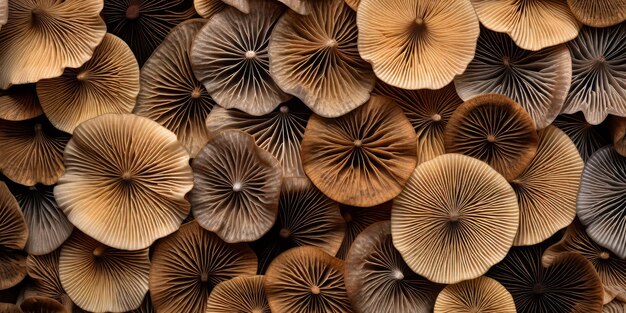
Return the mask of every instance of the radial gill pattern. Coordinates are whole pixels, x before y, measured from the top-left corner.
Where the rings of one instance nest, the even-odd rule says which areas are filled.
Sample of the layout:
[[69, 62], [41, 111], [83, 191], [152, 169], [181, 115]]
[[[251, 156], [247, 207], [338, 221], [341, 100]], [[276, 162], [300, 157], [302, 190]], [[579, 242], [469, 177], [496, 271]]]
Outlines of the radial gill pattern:
[[495, 280], [484, 276], [475, 279], [461, 282], [453, 285], [449, 285], [441, 291], [437, 297], [434, 309], [434, 313], [472, 313], [476, 312], [487, 313], [516, 313], [515, 303], [509, 291], [503, 286]]
[[552, 125], [557, 127], [567, 134], [576, 146], [584, 162], [586, 162], [593, 153], [602, 147], [610, 143], [609, 127], [609, 123], [603, 123], [599, 125], [590, 125], [585, 119], [584, 115], [580, 112], [573, 114], [560, 114], [554, 121]]

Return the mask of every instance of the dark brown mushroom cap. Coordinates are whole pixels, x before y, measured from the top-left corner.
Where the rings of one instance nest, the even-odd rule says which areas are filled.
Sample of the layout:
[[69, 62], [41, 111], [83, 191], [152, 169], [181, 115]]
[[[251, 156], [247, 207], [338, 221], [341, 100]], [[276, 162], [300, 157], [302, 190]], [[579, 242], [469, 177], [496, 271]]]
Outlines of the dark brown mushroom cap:
[[26, 265], [26, 260], [27, 254], [21, 251], [25, 246], [28, 238], [28, 229], [18, 203], [9, 190], [5, 183], [0, 180], [0, 232], [3, 236], [0, 236], [0, 290], [6, 289], [17, 285], [26, 275], [27, 270]]
[[[357, 45], [357, 37], [356, 14], [341, 0], [321, 0], [312, 5], [308, 15], [303, 16], [294, 11], [290, 11], [284, 14], [277, 23], [272, 34], [269, 46], [270, 73], [281, 89], [299, 98], [316, 114], [329, 118], [343, 115], [362, 105], [367, 101], [374, 86], [376, 78], [370, 65], [360, 57]], [[305, 0], [311, 4], [315, 1]]]
[[246, 276], [236, 277], [218, 284], [211, 293], [207, 303], [206, 313], [235, 313], [239, 312], [262, 313], [270, 313], [270, 309], [264, 287], [264, 276], [260, 275], [254, 276]]
[[36, 118], [23, 121], [0, 121], [0, 146], [4, 147], [0, 151], [0, 168], [7, 177], [17, 183], [28, 186], [32, 186], [38, 183], [49, 185], [54, 184], [64, 172], [63, 151], [71, 135], [55, 129], [43, 115]]
[[345, 235], [340, 248], [336, 255], [336, 258], [343, 259], [347, 256], [348, 252], [354, 241], [361, 232], [371, 225], [377, 222], [390, 220], [391, 215], [392, 200], [379, 205], [371, 207], [359, 207], [344, 205], [339, 205], [341, 214], [346, 224]]
[[485, 162], [501, 174], [508, 180], [512, 180], [524, 170], [532, 160], [537, 150], [538, 137], [533, 121], [526, 111], [516, 102], [505, 96], [497, 94], [489, 94], [475, 97], [465, 102], [454, 112], [445, 129], [445, 148], [447, 153], [459, 153], [473, 157]]
[[577, 214], [580, 220], [586, 227], [586, 232], [596, 243], [610, 250], [622, 259], [626, 258], [626, 211], [623, 206], [626, 196], [624, 192], [626, 185], [626, 159], [608, 145], [593, 154], [586, 164], [582, 174], [577, 202]]
[[453, 283], [478, 277], [484, 274], [489, 268], [503, 259], [511, 247], [518, 228], [519, 209], [514, 191], [505, 179], [487, 164], [479, 160], [459, 154], [445, 154], [422, 164], [415, 169], [402, 192], [394, 199], [391, 220], [394, 246], [399, 250], [408, 266], [418, 274], [434, 282], [443, 283]]
[[216, 235], [200, 227], [198, 223], [194, 221], [184, 225], [176, 232], [156, 243], [150, 273], [150, 291], [153, 304], [157, 312], [184, 312], [201, 313], [206, 312], [207, 299], [212, 290], [219, 283], [240, 276], [254, 275], [257, 268], [257, 260], [255, 254], [247, 245], [242, 243], [234, 244], [225, 243]]
[[33, 255], [29, 255], [27, 259], [28, 275], [31, 279], [32, 283], [26, 286], [24, 290], [24, 297], [41, 296], [53, 299], [61, 303], [72, 312], [77, 313], [83, 311], [77, 306], [76, 306], [64, 289], [59, 278], [59, 257], [62, 249], [58, 249], [48, 254], [39, 256]]
[[626, 0], [568, 0], [567, 2], [573, 14], [578, 20], [587, 25], [595, 27], [608, 27], [622, 22], [626, 20]]
[[96, 47], [102, 39], [106, 32], [105, 22], [98, 16], [103, 7], [103, 0], [73, 0], [58, 2], [53, 2], [41, 0], [31, 1], [9, 1], [9, 20], [0, 31], [0, 89], [6, 89], [13, 84], [33, 83], [45, 78], [57, 77], [63, 73], [64, 68], [77, 68], [90, 59]]
[[35, 296], [31, 297], [26, 297], [20, 306], [21, 310], [25, 313], [71, 313], [67, 308], [57, 301], [53, 299], [45, 297], [39, 296]]
[[268, 47], [272, 30], [278, 19], [284, 11], [284, 7], [274, 1], [266, 0], [258, 0], [251, 3], [250, 14], [245, 14], [233, 8], [227, 8], [211, 17], [203, 28], [198, 32], [191, 49], [191, 62], [193, 70], [198, 80], [202, 82], [213, 99], [221, 106], [227, 108], [236, 108], [252, 115], [263, 115], [271, 112], [276, 106], [292, 97], [280, 89], [270, 76]]
[[195, 11], [202, 17], [205, 18], [210, 18], [215, 14], [226, 8], [226, 3], [230, 1], [226, 0], [224, 1], [220, 0], [193, 0]]
[[626, 302], [623, 302], [616, 300], [613, 301], [603, 306], [603, 308], [602, 313], [622, 313], [626, 312]]
[[372, 225], [359, 234], [349, 251], [345, 261], [345, 271], [344, 275], [346, 287], [353, 309], [358, 312], [382, 313], [409, 312], [424, 313], [432, 311], [437, 295], [444, 286], [429, 281], [425, 278], [414, 273], [403, 260], [401, 255], [393, 246], [391, 231], [391, 223], [383, 220]]
[[496, 313], [516, 313], [515, 303], [510, 293], [499, 283], [495, 280], [484, 276], [475, 279], [461, 282], [453, 285], [449, 285], [441, 291], [437, 297], [434, 309], [434, 313], [469, 313], [482, 312], [486, 313], [491, 312]]
[[[610, 143], [609, 128], [610, 130], [609, 123], [603, 123], [599, 125], [590, 125], [585, 119], [584, 115], [580, 112], [573, 114], [561, 114], [554, 120], [553, 125], [557, 127], [567, 134], [576, 146], [584, 162], [586, 162], [593, 153], [602, 147]], [[626, 123], [625, 125], [624, 131], [626, 135]]]
[[134, 111], [136, 115], [144, 116], [156, 121], [176, 134], [178, 139], [185, 147], [193, 158], [206, 143], [211, 135], [205, 125], [205, 120], [216, 103], [208, 94], [205, 88], [194, 76], [189, 57], [192, 43], [197, 33], [206, 22], [200, 19], [192, 19], [182, 23], [173, 29], [143, 66], [141, 73], [141, 86]]
[[254, 116], [238, 110], [222, 108], [218, 106], [214, 107], [206, 120], [208, 131], [216, 134], [224, 130], [234, 129], [243, 131], [253, 136], [258, 146], [269, 152], [281, 162], [284, 177], [299, 176], [305, 177], [300, 155], [301, 143], [308, 120], [311, 114], [310, 110], [296, 97], [291, 100], [282, 104], [276, 109], [268, 114], [260, 116]]
[[344, 204], [364, 207], [377, 205], [390, 200], [400, 193], [416, 164], [416, 133], [408, 119], [392, 100], [386, 97], [372, 96], [366, 104], [347, 114], [335, 119], [329, 119], [314, 115], [309, 120], [302, 143], [301, 157], [305, 172], [315, 185], [331, 199]]
[[0, 313], [23, 313], [21, 309], [15, 304], [9, 303], [0, 303]]
[[569, 51], [565, 45], [560, 45], [534, 52], [521, 49], [505, 34], [497, 33], [482, 27], [476, 50], [476, 56], [468, 66], [464, 73], [454, 78], [455, 86], [460, 97], [464, 100], [468, 100], [478, 95], [494, 93], [506, 95], [521, 105], [530, 115], [538, 129], [547, 127], [556, 117], [560, 112], [569, 90], [572, 76], [572, 63]]
[[14, 85], [5, 90], [0, 89], [0, 119], [12, 121], [20, 121], [34, 118], [43, 114], [36, 92], [36, 84], [25, 84], [23, 85]]
[[324, 312], [329, 313], [348, 313], [352, 311], [345, 287], [343, 275], [345, 267], [344, 262], [331, 256], [318, 248], [306, 246], [291, 249], [278, 256], [270, 265], [265, 276], [265, 289], [272, 313], [289, 313], [293, 312], [308, 313]]
[[613, 147], [616, 152], [623, 156], [626, 156], [626, 117], [620, 117], [612, 116], [609, 122], [609, 130], [611, 135]]
[[214, 136], [199, 153], [193, 161], [192, 166], [194, 174], [194, 187], [189, 196], [194, 217], [202, 227], [217, 234], [221, 238], [228, 243], [243, 242], [250, 242], [258, 239], [270, 229], [276, 220], [282, 177], [282, 171], [278, 160], [269, 153], [256, 145], [253, 137], [243, 132], [232, 130], [226, 130]]

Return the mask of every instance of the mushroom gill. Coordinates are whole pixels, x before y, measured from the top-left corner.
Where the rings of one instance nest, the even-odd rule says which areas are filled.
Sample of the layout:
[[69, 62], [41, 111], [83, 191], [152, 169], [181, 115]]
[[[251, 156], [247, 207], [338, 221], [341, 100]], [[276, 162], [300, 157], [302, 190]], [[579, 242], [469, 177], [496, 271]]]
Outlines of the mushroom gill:
[[584, 162], [586, 162], [593, 153], [602, 147], [610, 143], [609, 135], [610, 129], [610, 123], [603, 123], [599, 125], [590, 125], [585, 119], [584, 115], [580, 112], [573, 114], [560, 114], [554, 121], [552, 125], [557, 127], [567, 134], [576, 146]]
[[0, 180], [0, 232], [3, 236], [0, 236], [0, 290], [11, 288], [19, 283], [27, 275], [27, 268], [26, 263], [27, 253], [22, 251], [26, 244], [28, 237], [28, 229], [18, 203], [9, 190], [5, 183]]
[[41, 256], [33, 255], [29, 255], [27, 259], [28, 275], [31, 279], [31, 283], [24, 288], [24, 298], [35, 296], [42, 296], [53, 299], [62, 304], [70, 312], [80, 312], [81, 310], [72, 300], [64, 289], [59, 276], [59, 257], [62, 249], [57, 249], [50, 253]]
[[578, 20], [587, 25], [594, 27], [608, 27], [622, 22], [626, 20], [626, 0], [568, 0], [567, 2], [573, 14]]
[[[225, 8], [227, 3], [233, 1], [223, 0], [193, 0], [194, 6], [197, 13], [202, 17], [207, 19], [211, 17], [215, 14], [221, 11]], [[239, 9], [242, 11], [244, 10]], [[242, 1], [243, 2], [246, 0]]]
[[0, 89], [0, 119], [12, 121], [20, 121], [34, 118], [43, 114], [36, 92], [36, 84], [24, 84], [22, 85], [13, 85], [6, 90]]
[[341, 205], [339, 206], [341, 214], [346, 224], [345, 233], [341, 246], [335, 257], [341, 259], [345, 259], [354, 241], [361, 232], [371, 225], [377, 222], [390, 220], [391, 214], [392, 200], [372, 207], [358, 207], [346, 205]]
[[264, 287], [264, 276], [259, 275], [253, 276], [244, 276], [236, 277], [218, 284], [214, 288], [209, 297], [207, 304], [206, 313], [235, 313], [239, 312], [262, 313], [271, 313]]
[[441, 291], [437, 297], [434, 308], [434, 313], [516, 313], [515, 303], [509, 291], [503, 286], [495, 280], [484, 276], [475, 279], [461, 282], [453, 285], [449, 285]]

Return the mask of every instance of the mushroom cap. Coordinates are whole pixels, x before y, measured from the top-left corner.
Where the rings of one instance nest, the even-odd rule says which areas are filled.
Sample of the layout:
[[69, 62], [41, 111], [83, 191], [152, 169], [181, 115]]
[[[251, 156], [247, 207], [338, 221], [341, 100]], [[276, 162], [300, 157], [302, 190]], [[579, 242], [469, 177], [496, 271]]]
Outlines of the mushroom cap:
[[130, 251], [116, 249], [105, 245], [79, 231], [75, 231], [61, 248], [59, 259], [59, 277], [62, 285], [71, 299], [82, 309], [94, 312], [122, 312], [138, 308], [148, 290], [148, 283], [150, 267], [149, 253], [148, 249]]
[[610, 120], [610, 126], [609, 130], [611, 135], [613, 147], [616, 152], [622, 156], [626, 156], [626, 117], [617, 117], [613, 116]]
[[369, 98], [376, 80], [375, 76], [370, 65], [359, 56], [357, 41], [356, 13], [344, 4], [344, 0], [321, 0], [313, 5], [308, 15], [303, 16], [294, 11], [287, 12], [277, 22], [270, 39], [269, 50], [270, 73], [281, 89], [301, 99], [313, 112], [324, 117], [337, 117], [345, 114], [364, 104]]
[[414, 273], [403, 260], [401, 255], [393, 246], [390, 221], [381, 221], [370, 226], [358, 235], [351, 248], [345, 260], [345, 271], [344, 275], [346, 288], [354, 310], [358, 312], [384, 313], [407, 312], [427, 313], [432, 311], [437, 295], [444, 286], [429, 281], [425, 278]]
[[521, 48], [534, 51], [566, 42], [573, 39], [577, 36], [582, 25], [575, 17], [568, 7], [566, 1], [560, 0], [534, 1], [504, 0], [470, 0], [481, 23], [490, 30], [507, 33], [515, 42]]
[[156, 311], [153, 306], [150, 295], [150, 293], [147, 293], [140, 307], [136, 309], [132, 310], [126, 313], [156, 313]]
[[226, 1], [218, 0], [193, 0], [195, 11], [202, 17], [205, 18], [209, 18], [226, 8], [226, 2], [232, 2], [232, 0], [224, 0]]
[[539, 141], [537, 153], [523, 172], [510, 182], [516, 193], [520, 208], [519, 229], [514, 241], [514, 245], [531, 245], [539, 243], [549, 238], [559, 230], [568, 226], [576, 216], [576, 199], [580, 184], [580, 177], [584, 167], [584, 163], [574, 144], [565, 133], [552, 125], [539, 132]]
[[235, 313], [240, 312], [263, 313], [270, 313], [270, 309], [264, 287], [264, 276], [260, 275], [254, 276], [246, 276], [236, 277], [222, 282], [215, 286], [209, 297], [207, 304], [206, 313]]
[[587, 234], [597, 243], [601, 246], [607, 248], [624, 260], [626, 256], [626, 211], [622, 205], [626, 199], [626, 193], [623, 192], [626, 187], [626, 159], [608, 145], [593, 154], [586, 164], [582, 174], [577, 201], [577, 214], [580, 220], [586, 227]]
[[622, 313], [626, 312], [626, 303], [616, 300], [613, 301], [603, 306], [603, 308], [602, 312], [605, 313]]
[[189, 54], [194, 37], [206, 22], [201, 19], [193, 19], [181, 23], [173, 29], [143, 66], [141, 73], [141, 86], [134, 111], [136, 115], [144, 116], [156, 121], [176, 134], [178, 139], [189, 152], [192, 159], [202, 149], [210, 137], [210, 133], [205, 125], [205, 121], [215, 104], [214, 100], [210, 97], [202, 84], [194, 77], [189, 58]]
[[292, 97], [280, 89], [270, 76], [268, 48], [271, 32], [278, 19], [284, 11], [284, 7], [273, 1], [265, 0], [259, 0], [251, 3], [251, 14], [245, 14], [233, 8], [227, 8], [211, 17], [203, 28], [198, 32], [191, 49], [191, 64], [196, 77], [202, 82], [213, 99], [222, 107], [239, 109], [251, 115], [263, 115], [271, 112], [276, 106]]
[[533, 121], [526, 111], [516, 102], [505, 96], [497, 94], [479, 95], [465, 102], [454, 112], [445, 129], [445, 146], [446, 152], [464, 154], [484, 161], [508, 180], [512, 180], [522, 172], [532, 160], [537, 151], [538, 137]]
[[335, 258], [318, 248], [310, 246], [291, 248], [277, 257], [270, 265], [265, 276], [265, 289], [271, 311], [275, 313], [306, 312], [347, 313], [352, 311], [345, 287], [343, 274], [345, 266], [343, 261]]
[[193, 176], [189, 161], [189, 156], [174, 134], [155, 122], [146, 118], [128, 114], [106, 114], [83, 123], [77, 128], [64, 153], [66, 172], [53, 191], [59, 206], [77, 228], [101, 242], [114, 248], [133, 250], [147, 248], [154, 241], [175, 231], [188, 214], [190, 206], [184, 196], [193, 187]]
[[305, 172], [315, 185], [326, 195], [332, 199], [343, 204], [364, 207], [377, 205], [390, 200], [400, 193], [416, 164], [416, 133], [409, 121], [394, 101], [386, 97], [372, 96], [366, 104], [347, 114], [335, 119], [329, 119], [314, 115], [309, 120], [302, 143], [301, 157]]
[[18, 203], [9, 190], [5, 183], [0, 180], [0, 232], [3, 236], [0, 236], [0, 290], [6, 289], [15, 286], [26, 276], [27, 272], [26, 262], [27, 254], [21, 251], [25, 246], [28, 238], [28, 229]]
[[[248, 14], [251, 12], [255, 13], [254, 8], [254, 1], [256, 1], [257, 0], [222, 0], [224, 3], [235, 8], [243, 13]], [[252, 1], [253, 5], [252, 6], [250, 5], [251, 1]], [[251, 11], [251, 7], [253, 8]]]
[[608, 27], [622, 22], [626, 20], [626, 0], [568, 0], [567, 3], [574, 16], [580, 21], [586, 25], [597, 27]]
[[307, 123], [311, 113], [305, 105], [296, 98], [292, 98], [289, 102], [282, 103], [277, 109], [268, 114], [260, 116], [254, 116], [238, 110], [228, 109], [216, 106], [207, 117], [206, 124], [209, 132], [216, 134], [224, 130], [234, 129], [243, 131], [253, 136], [258, 146], [269, 152], [281, 162], [284, 177], [298, 176], [305, 177], [300, 155], [301, 143]]
[[194, 221], [183, 225], [178, 231], [155, 244], [150, 273], [150, 291], [154, 308], [159, 312], [206, 312], [207, 300], [213, 288], [219, 283], [238, 276], [254, 275], [257, 268], [257, 260], [255, 254], [247, 245], [242, 243], [234, 244], [225, 243], [216, 235], [200, 227], [198, 223]]
[[69, 309], [73, 312], [81, 312], [82, 310], [74, 304], [72, 300], [66, 292], [61, 283], [59, 275], [59, 257], [61, 253], [61, 249], [57, 249], [48, 254], [39, 256], [30, 254], [27, 259], [28, 275], [31, 279], [32, 283], [28, 285], [24, 290], [24, 297], [27, 298], [35, 296], [41, 296], [53, 299], [59, 302]]
[[23, 85], [14, 85], [5, 90], [0, 89], [0, 119], [12, 121], [20, 121], [34, 118], [43, 114], [36, 92], [35, 84], [25, 84]]
[[379, 205], [371, 207], [358, 207], [346, 205], [340, 205], [340, 212], [346, 224], [345, 235], [336, 257], [340, 259], [345, 259], [354, 241], [361, 232], [371, 225], [377, 222], [390, 220], [391, 214], [392, 200]]
[[53, 299], [45, 297], [39, 296], [32, 296], [24, 299], [20, 306], [22, 311], [25, 313], [71, 313], [67, 308], [57, 301]]
[[[574, 114], [560, 114], [554, 121], [552, 125], [557, 127], [567, 134], [576, 146], [584, 162], [586, 162], [593, 153], [602, 147], [610, 143], [609, 128], [607, 124], [593, 125], [589, 124], [582, 113], [579, 112]], [[626, 135], [626, 122], [624, 125], [624, 131]]]
[[434, 313], [466, 313], [483, 312], [516, 313], [515, 304], [512, 296], [502, 285], [495, 280], [487, 277], [482, 276], [472, 280], [460, 282], [456, 284], [445, 287], [437, 297], [434, 309]]
[[478, 95], [494, 93], [506, 95], [522, 106], [530, 115], [538, 129], [547, 127], [556, 117], [560, 112], [570, 87], [572, 72], [572, 62], [569, 51], [565, 45], [559, 45], [534, 52], [519, 48], [506, 34], [498, 33], [482, 28], [476, 51], [476, 56], [468, 66], [465, 72], [454, 79], [455, 86], [460, 97], [464, 100], [468, 100]]
[[4, 147], [0, 151], [0, 168], [9, 179], [17, 183], [28, 186], [33, 186], [38, 183], [49, 185], [54, 184], [64, 172], [63, 155], [63, 150], [71, 136], [54, 128], [43, 115], [36, 118], [23, 121], [1, 121], [0, 126], [0, 146]]
[[15, 304], [11, 303], [0, 303], [0, 313], [23, 313], [21, 309]]
[[128, 46], [120, 39], [110, 34], [106, 34], [100, 45], [94, 50], [93, 57], [79, 68], [67, 68], [60, 77], [42, 80], [37, 83], [37, 93], [43, 110], [50, 121], [55, 127], [71, 134], [79, 124], [92, 118], [108, 113], [130, 113], [135, 105], [135, 101], [139, 90], [139, 68], [136, 60]]
[[359, 5], [361, 0], [345, 0], [345, 3], [351, 8], [355, 11], [357, 11]]
[[220, 238], [228, 243], [243, 242], [250, 242], [258, 239], [270, 229], [276, 220], [282, 177], [282, 172], [279, 161], [269, 153], [256, 145], [253, 137], [243, 132], [232, 130], [226, 130], [214, 136], [199, 153], [193, 161], [192, 166], [194, 174], [194, 187], [190, 194], [190, 200], [194, 217], [202, 227], [217, 234]]
[[362, 0], [358, 6], [357, 23], [359, 32], [358, 47], [361, 57], [372, 64], [377, 77], [386, 83], [403, 89], [440, 89], [450, 83], [456, 75], [462, 74], [474, 56], [480, 29], [478, 19], [469, 1], [465, 0], [392, 0], [388, 1], [370, 0]]
[[459, 154], [445, 154], [422, 164], [415, 169], [402, 192], [394, 200], [391, 219], [394, 246], [399, 250], [409, 267], [418, 274], [434, 282], [441, 283], [453, 283], [478, 277], [486, 273], [489, 268], [503, 259], [511, 247], [518, 228], [519, 209], [514, 191], [505, 179], [487, 164], [479, 160]]
[[34, 0], [30, 1], [9, 1], [9, 18], [7, 23], [0, 31], [0, 89], [6, 89], [13, 84], [33, 83], [42, 79], [60, 76], [65, 68], [76, 68], [80, 66], [91, 58], [95, 48], [99, 44], [106, 32], [105, 22], [98, 16], [103, 7], [103, 0], [68, 0], [60, 2], [56, 1]]
[[623, 78], [626, 74], [626, 26], [626, 22], [609, 28], [599, 28], [585, 27], [581, 30], [581, 34], [573, 40], [567, 43], [572, 59], [572, 78], [570, 90], [563, 107], [563, 113], [574, 113], [581, 110], [590, 124], [596, 125], [602, 123], [609, 114], [620, 116], [626, 116], [626, 82]]
[[[287, 6], [292, 10], [302, 15], [307, 15], [314, 11], [319, 3], [321, 1], [315, 0], [278, 0]], [[325, 1], [327, 0], [322, 0]]]

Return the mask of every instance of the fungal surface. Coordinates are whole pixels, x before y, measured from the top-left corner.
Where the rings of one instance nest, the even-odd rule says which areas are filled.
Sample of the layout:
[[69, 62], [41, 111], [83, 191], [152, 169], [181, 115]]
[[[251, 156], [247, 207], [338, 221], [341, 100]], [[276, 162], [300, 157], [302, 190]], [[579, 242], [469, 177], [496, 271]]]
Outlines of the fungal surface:
[[263, 313], [271, 313], [264, 287], [264, 276], [259, 275], [253, 276], [244, 276], [238, 277], [219, 283], [212, 291], [207, 303], [207, 313], [233, 313], [240, 312]]
[[595, 27], [607, 27], [617, 24], [626, 20], [626, 0], [568, 0], [567, 2], [573, 14], [578, 20], [587, 25]]
[[34, 118], [43, 114], [36, 92], [35, 84], [24, 84], [22, 85], [14, 85], [5, 90], [0, 89], [0, 119], [12, 121], [20, 121]]
[[58, 249], [48, 254], [39, 256], [35, 255], [29, 255], [27, 259], [28, 275], [32, 281], [24, 290], [24, 297], [28, 298], [32, 296], [43, 296], [57, 301], [62, 304], [71, 312], [81, 312], [80, 308], [76, 306], [63, 287], [59, 275], [59, 257], [62, 249]]
[[28, 237], [28, 229], [18, 203], [9, 190], [5, 183], [0, 181], [0, 232], [2, 235], [0, 238], [0, 290], [6, 289], [17, 285], [27, 274], [26, 260], [27, 254], [22, 251], [26, 244]]
[[590, 125], [585, 119], [584, 115], [580, 112], [573, 114], [560, 114], [554, 121], [552, 125], [557, 127], [567, 134], [576, 146], [584, 162], [586, 162], [593, 153], [602, 147], [610, 143], [609, 129], [609, 123], [603, 123], [599, 125]]
[[379, 205], [371, 207], [358, 207], [346, 205], [340, 205], [340, 212], [346, 224], [345, 235], [340, 248], [336, 255], [337, 258], [344, 259], [347, 255], [349, 250], [357, 236], [364, 230], [371, 225], [377, 222], [390, 220], [391, 214], [392, 200]]
[[449, 285], [441, 291], [437, 297], [434, 309], [434, 313], [472, 313], [476, 312], [487, 313], [516, 313], [515, 303], [510, 293], [499, 283], [495, 280], [484, 276], [475, 279], [461, 282], [453, 285]]

